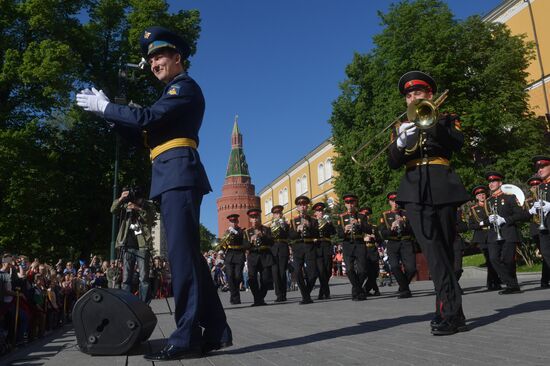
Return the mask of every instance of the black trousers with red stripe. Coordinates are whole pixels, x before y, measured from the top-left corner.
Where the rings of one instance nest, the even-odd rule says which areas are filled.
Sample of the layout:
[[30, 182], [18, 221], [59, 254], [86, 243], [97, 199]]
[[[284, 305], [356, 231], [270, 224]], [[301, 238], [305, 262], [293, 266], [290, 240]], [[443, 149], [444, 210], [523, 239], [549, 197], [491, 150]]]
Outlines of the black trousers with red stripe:
[[427, 205], [415, 203], [405, 203], [405, 209], [416, 239], [420, 246], [424, 255], [427, 259], [430, 273], [436, 292], [436, 313], [445, 319], [451, 319], [462, 316], [462, 299], [461, 290], [455, 273], [453, 244], [456, 233], [456, 206], [452, 204], [446, 205]]

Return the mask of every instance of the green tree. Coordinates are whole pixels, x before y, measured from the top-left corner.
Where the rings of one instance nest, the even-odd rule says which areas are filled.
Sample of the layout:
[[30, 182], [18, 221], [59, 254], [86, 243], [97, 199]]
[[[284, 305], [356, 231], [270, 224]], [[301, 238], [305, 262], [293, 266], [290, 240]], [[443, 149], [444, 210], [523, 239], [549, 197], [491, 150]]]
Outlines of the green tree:
[[[338, 194], [353, 191], [360, 196], [360, 202], [368, 202], [376, 213], [387, 208], [385, 194], [397, 188], [403, 172], [390, 170], [383, 155], [366, 169], [352, 162], [351, 156], [364, 142], [369, 140], [405, 110], [405, 103], [397, 88], [397, 82], [402, 74], [411, 70], [423, 70], [435, 77], [440, 90], [450, 89], [449, 96], [441, 110], [460, 114], [466, 143], [460, 154], [454, 156], [452, 163], [467, 188], [482, 181], [484, 172], [491, 168], [499, 169], [507, 174], [507, 182], [521, 185], [533, 173], [529, 159], [535, 154], [549, 151], [548, 143], [544, 141], [544, 125], [528, 111], [528, 97], [525, 91], [526, 67], [533, 59], [533, 45], [525, 42], [523, 36], [513, 36], [504, 24], [483, 22], [477, 15], [462, 21], [456, 21], [446, 4], [439, 0], [400, 1], [392, 6], [386, 14], [379, 13], [384, 30], [374, 37], [374, 47], [368, 54], [355, 54], [352, 63], [346, 67], [347, 79], [341, 83], [341, 94], [333, 104], [333, 112], [330, 120], [336, 149], [339, 155], [335, 162], [335, 168], [339, 173], [335, 184]], [[389, 133], [377, 140], [359, 154], [358, 159], [364, 163], [389, 142]]]
[[[110, 98], [125, 96], [139, 104], [148, 105], [157, 98], [163, 86], [149, 73], [135, 73], [135, 78], [119, 79], [120, 67], [128, 62], [136, 63], [141, 57], [138, 41], [144, 27], [160, 24], [184, 33], [194, 53], [200, 32], [200, 14], [192, 9], [169, 14], [167, 1], [160, 0], [0, 0], [0, 101], [0, 235], [0, 248], [43, 258], [72, 257], [87, 257], [90, 252], [106, 255], [109, 251], [111, 227], [110, 207], [112, 199], [113, 169], [115, 150], [115, 135], [104, 121], [75, 107], [73, 100], [75, 90], [92, 85], [104, 89]], [[134, 147], [122, 140], [120, 151], [119, 186], [134, 184], [149, 187], [150, 165], [147, 149]]]
[[200, 248], [201, 252], [205, 252], [211, 250], [216, 239], [216, 235], [212, 233], [202, 224], [200, 224]]

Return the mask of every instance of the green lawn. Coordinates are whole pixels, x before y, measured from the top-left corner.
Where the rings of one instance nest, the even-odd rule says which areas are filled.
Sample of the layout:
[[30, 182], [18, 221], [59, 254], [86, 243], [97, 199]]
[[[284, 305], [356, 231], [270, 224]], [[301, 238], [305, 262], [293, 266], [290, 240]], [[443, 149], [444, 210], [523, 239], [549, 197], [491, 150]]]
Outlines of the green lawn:
[[[475, 254], [467, 257], [463, 257], [463, 267], [469, 266], [484, 267], [485, 261], [483, 254]], [[540, 272], [542, 267], [542, 263], [537, 263], [531, 267], [526, 265], [521, 265], [517, 267], [517, 272]]]

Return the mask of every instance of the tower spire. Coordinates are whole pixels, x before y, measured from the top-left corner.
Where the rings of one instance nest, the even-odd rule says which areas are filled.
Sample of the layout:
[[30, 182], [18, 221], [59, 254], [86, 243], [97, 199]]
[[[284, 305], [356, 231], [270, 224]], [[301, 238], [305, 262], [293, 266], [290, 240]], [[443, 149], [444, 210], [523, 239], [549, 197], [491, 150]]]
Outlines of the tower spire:
[[233, 128], [231, 138], [231, 145], [232, 147], [226, 172], [226, 178], [232, 176], [245, 176], [250, 177], [247, 164], [243, 149], [242, 135], [240, 132], [238, 125], [238, 115], [235, 115]]

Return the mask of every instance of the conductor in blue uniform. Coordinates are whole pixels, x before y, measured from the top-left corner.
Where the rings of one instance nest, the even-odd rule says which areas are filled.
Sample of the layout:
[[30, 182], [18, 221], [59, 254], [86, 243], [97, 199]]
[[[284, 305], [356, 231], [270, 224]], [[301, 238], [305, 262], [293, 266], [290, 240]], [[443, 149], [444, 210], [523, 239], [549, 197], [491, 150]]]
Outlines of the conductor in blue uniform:
[[197, 149], [199, 142], [198, 132], [201, 126], [205, 107], [205, 101], [200, 87], [186, 72], [185, 61], [190, 53], [190, 48], [180, 36], [162, 27], [155, 26], [146, 29], [141, 35], [140, 44], [143, 55], [151, 66], [152, 73], [166, 85], [160, 97], [152, 106], [143, 108], [111, 103], [101, 90], [84, 90], [77, 94], [77, 105], [102, 117], [114, 125], [114, 129], [123, 136], [139, 144], [145, 143], [150, 150], [152, 165], [151, 199], [159, 200], [161, 205], [161, 218], [164, 224], [170, 261], [174, 296], [176, 329], [170, 336], [166, 345], [162, 350], [145, 355], [146, 359], [160, 361], [192, 357], [232, 345], [232, 337], [223, 308], [210, 276], [206, 262], [200, 252], [199, 239], [200, 206], [203, 196], [212, 190]]

